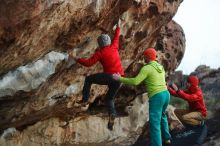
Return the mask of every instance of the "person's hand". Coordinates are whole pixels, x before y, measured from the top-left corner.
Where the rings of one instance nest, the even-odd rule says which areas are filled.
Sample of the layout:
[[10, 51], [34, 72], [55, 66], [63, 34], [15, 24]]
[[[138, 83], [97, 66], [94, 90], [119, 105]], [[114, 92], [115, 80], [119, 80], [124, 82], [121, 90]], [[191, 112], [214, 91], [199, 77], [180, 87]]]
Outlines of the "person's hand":
[[68, 56], [76, 61], [81, 57], [77, 56], [76, 56], [72, 54], [68, 54], [70, 55]]
[[178, 91], [179, 90], [177, 86], [175, 85], [177, 84], [172, 83], [171, 86], [175, 91]]
[[120, 17], [117, 23], [117, 26], [120, 27], [121, 25], [121, 20]]
[[115, 31], [117, 27], [117, 24], [113, 26], [113, 31]]
[[120, 17], [116, 25], [113, 26], [113, 31], [115, 31], [117, 27], [120, 27], [121, 26], [121, 22]]
[[77, 56], [76, 56], [73, 50], [70, 50], [67, 52], [72, 59], [77, 60], [81, 57]]
[[78, 56], [70, 56], [76, 61], [81, 57]]
[[70, 56], [74, 56], [74, 51], [72, 50], [67, 50], [68, 55]]
[[120, 79], [121, 75], [120, 74], [116, 74], [116, 73], [112, 75], [112, 78], [117, 81]]

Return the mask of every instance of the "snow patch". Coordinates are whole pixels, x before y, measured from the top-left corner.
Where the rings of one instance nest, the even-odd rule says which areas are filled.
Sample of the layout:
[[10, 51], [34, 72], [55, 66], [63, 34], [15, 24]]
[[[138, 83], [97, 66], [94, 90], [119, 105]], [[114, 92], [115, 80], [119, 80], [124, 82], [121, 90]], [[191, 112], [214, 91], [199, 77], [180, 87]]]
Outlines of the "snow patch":
[[0, 81], [0, 97], [6, 96], [8, 95], [12, 96], [13, 95], [18, 91], [23, 91], [27, 92], [37, 88], [50, 77], [50, 75], [54, 74], [55, 72], [56, 67], [61, 61], [66, 60], [68, 59], [68, 55], [65, 53], [61, 53], [53, 51], [44, 56], [43, 58], [36, 61], [37, 62], [30, 63], [24, 66], [18, 67], [15, 71], [11, 71], [4, 76]]
[[13, 127], [11, 128], [7, 128], [9, 129], [4, 130], [3, 134], [1, 135], [1, 139], [9, 139], [13, 137], [17, 132], [17, 130]]

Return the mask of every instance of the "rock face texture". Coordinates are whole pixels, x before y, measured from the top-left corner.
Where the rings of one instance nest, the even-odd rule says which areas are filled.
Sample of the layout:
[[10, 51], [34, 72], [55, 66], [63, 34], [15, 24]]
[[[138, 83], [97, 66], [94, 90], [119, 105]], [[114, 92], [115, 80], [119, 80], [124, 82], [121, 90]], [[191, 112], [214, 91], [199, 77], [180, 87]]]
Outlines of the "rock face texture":
[[143, 64], [143, 58], [142, 53], [148, 47], [155, 47], [158, 52], [158, 61], [163, 64], [168, 73], [173, 72], [183, 57], [185, 46], [185, 40], [184, 33], [181, 27], [172, 20], [182, 0], [84, 0], [80, 1], [74, 0], [49, 0], [45, 1], [33, 0], [29, 0], [25, 1], [21, 0], [1, 0], [0, 5], [0, 100], [0, 130], [2, 134], [0, 142], [1, 145], [90, 145], [116, 144], [122, 145], [124, 141], [129, 141], [131, 145], [138, 136], [138, 132], [147, 121], [147, 103], [146, 94], [142, 95], [145, 91], [143, 87], [130, 87], [122, 86], [115, 99], [119, 116], [116, 120], [115, 130], [111, 132], [106, 129], [107, 120], [103, 99], [107, 88], [102, 86], [93, 86], [91, 90], [91, 100], [93, 103], [88, 111], [84, 113], [73, 107], [74, 101], [81, 98], [81, 92], [85, 76], [94, 73], [103, 71], [99, 63], [91, 68], [83, 67], [70, 60], [66, 52], [67, 50], [72, 49], [78, 56], [87, 57], [91, 55], [98, 47], [96, 40], [101, 33], [108, 33], [112, 38], [114, 33], [112, 29], [120, 17], [121, 21], [120, 52], [123, 67], [126, 71], [126, 76], [135, 76]]

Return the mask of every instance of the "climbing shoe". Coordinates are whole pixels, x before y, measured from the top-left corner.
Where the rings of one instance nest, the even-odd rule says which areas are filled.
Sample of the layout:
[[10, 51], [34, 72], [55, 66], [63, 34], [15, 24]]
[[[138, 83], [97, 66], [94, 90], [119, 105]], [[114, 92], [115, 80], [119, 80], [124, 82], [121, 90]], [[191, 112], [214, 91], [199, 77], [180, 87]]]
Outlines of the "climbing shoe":
[[112, 131], [113, 129], [115, 117], [116, 116], [112, 114], [109, 116], [108, 127], [107, 125], [108, 129]]
[[78, 101], [77, 100], [74, 104], [74, 107], [80, 108], [82, 112], [83, 111], [86, 111], [88, 108], [90, 103], [88, 102], [89, 101], [85, 102], [82, 100]]
[[166, 145], [170, 145], [171, 144], [171, 140], [167, 139], [169, 140], [164, 140], [164, 144]]
[[79, 107], [84, 106], [88, 104], [89, 104], [89, 103], [82, 100], [77, 100], [79, 101], [75, 101], [74, 106], [75, 107]]
[[86, 111], [89, 107], [89, 102], [85, 102], [87, 103], [83, 103], [80, 108], [81, 111]]

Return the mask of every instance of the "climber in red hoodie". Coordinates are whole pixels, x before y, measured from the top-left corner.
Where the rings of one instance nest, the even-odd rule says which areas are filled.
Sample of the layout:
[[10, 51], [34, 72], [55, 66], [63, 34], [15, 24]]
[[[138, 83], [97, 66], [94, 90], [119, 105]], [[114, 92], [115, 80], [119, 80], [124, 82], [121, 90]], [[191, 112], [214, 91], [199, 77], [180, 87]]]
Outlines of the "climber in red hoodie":
[[90, 95], [90, 89], [92, 84], [107, 85], [108, 85], [109, 89], [105, 98], [105, 102], [107, 106], [109, 115], [109, 120], [108, 127], [111, 131], [112, 130], [116, 113], [115, 107], [113, 99], [116, 94], [116, 93], [120, 86], [120, 82], [115, 80], [112, 78], [112, 74], [116, 73], [122, 75], [124, 75], [124, 71], [121, 64], [119, 53], [118, 48], [119, 50], [119, 37], [120, 33], [119, 22], [118, 23], [115, 31], [115, 35], [113, 40], [111, 44], [111, 39], [107, 34], [103, 34], [99, 36], [97, 40], [99, 45], [100, 49], [93, 54], [91, 58], [88, 59], [80, 58], [71, 54], [69, 55], [72, 57], [79, 63], [84, 66], [89, 67], [97, 63], [98, 62], [100, 62], [103, 67], [104, 72], [102, 73], [98, 73], [87, 76], [85, 79], [83, 90], [83, 96], [82, 101], [78, 102], [81, 106], [82, 107], [87, 107], [83, 109], [88, 109], [89, 104], [88, 100]]
[[187, 101], [188, 101], [189, 107], [189, 109], [188, 110], [178, 109], [175, 110], [175, 113], [177, 116], [183, 123], [191, 125], [202, 125], [204, 122], [205, 117], [206, 119], [207, 114], [207, 110], [205, 105], [204, 100], [201, 89], [198, 87], [199, 81], [199, 79], [195, 76], [191, 76], [193, 75], [189, 76], [187, 81], [188, 83], [188, 88], [184, 90], [179, 90], [178, 87], [174, 84], [172, 84], [170, 88], [169, 86], [168, 89], [171, 95], [182, 98], [183, 99]]

